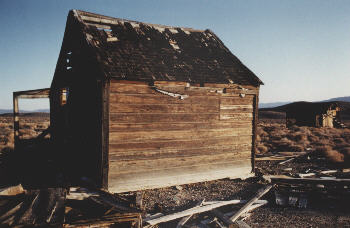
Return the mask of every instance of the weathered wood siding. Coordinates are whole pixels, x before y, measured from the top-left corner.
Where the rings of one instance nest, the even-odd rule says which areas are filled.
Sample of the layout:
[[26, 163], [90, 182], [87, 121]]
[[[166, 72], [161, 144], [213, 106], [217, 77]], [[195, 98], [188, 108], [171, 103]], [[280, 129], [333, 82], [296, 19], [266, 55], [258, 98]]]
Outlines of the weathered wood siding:
[[[205, 84], [204, 87], [194, 86], [179, 82], [155, 82], [154, 87], [142, 82], [111, 81], [110, 85], [109, 110], [109, 153], [108, 190], [114, 192], [119, 192], [167, 186], [230, 177], [240, 177], [248, 175], [252, 169], [251, 165], [253, 122], [253, 95], [246, 94], [243, 98], [229, 88], [223, 89], [229, 85], [215, 85]], [[175, 98], [157, 91], [156, 88], [163, 91], [189, 96], [185, 99]]]

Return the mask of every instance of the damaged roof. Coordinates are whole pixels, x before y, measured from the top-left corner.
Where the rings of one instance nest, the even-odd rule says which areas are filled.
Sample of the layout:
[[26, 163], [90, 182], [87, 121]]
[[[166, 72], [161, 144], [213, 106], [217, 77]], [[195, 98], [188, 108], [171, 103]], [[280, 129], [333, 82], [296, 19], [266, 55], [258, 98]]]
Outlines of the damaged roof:
[[70, 11], [82, 26], [87, 41], [92, 45], [94, 52], [106, 77], [122, 80], [153, 81], [182, 81], [196, 83], [230, 83], [256, 86], [264, 83], [251, 71], [235, 56], [230, 51], [216, 35], [211, 30], [197, 30], [188, 28], [157, 25], [110, 17], [95, 14], [77, 10]]

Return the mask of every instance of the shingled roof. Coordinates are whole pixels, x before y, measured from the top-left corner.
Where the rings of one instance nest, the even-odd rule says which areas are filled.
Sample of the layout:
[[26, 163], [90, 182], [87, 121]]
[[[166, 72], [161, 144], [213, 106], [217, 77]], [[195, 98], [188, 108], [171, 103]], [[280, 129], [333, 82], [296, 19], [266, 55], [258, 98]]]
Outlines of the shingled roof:
[[246, 85], [258, 85], [262, 84], [258, 77], [251, 71], [235, 56], [230, 51], [216, 35], [211, 30], [197, 30], [189, 28], [176, 27], [157, 25], [110, 17], [95, 14], [77, 10], [70, 11], [82, 26], [86, 39], [91, 45], [103, 71], [105, 76], [119, 80], [123, 79], [127, 80], [150, 81], [183, 81], [195, 83], [232, 83]]

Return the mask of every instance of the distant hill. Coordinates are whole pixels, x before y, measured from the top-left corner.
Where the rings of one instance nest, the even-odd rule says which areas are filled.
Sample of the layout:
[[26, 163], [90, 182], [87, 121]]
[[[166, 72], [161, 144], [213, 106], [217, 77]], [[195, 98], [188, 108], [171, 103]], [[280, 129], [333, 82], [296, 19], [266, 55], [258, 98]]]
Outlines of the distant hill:
[[14, 111], [11, 109], [0, 109], [0, 114], [8, 113], [12, 113]]
[[[259, 109], [268, 108], [272, 108], [281, 106], [295, 102], [297, 101], [291, 101], [289, 102], [279, 102], [263, 103], [259, 103]], [[339, 101], [350, 102], [350, 96], [346, 96], [344, 97], [340, 97], [332, 98], [327, 100], [317, 101], [320, 102], [324, 102]]]
[[290, 103], [292, 102], [273, 102], [271, 103], [259, 103], [259, 108], [271, 108], [283, 105]]
[[325, 100], [325, 102], [334, 101], [341, 101], [350, 102], [350, 96], [344, 96], [346, 97], [342, 97], [332, 98], [328, 100]]
[[[48, 109], [39, 109], [35, 110], [20, 110], [20, 113], [48, 113], [51, 111]], [[13, 109], [0, 109], [0, 115], [3, 114], [11, 114], [12, 116], [13, 110]]]
[[[49, 117], [50, 115], [50, 113], [46, 112], [27, 112], [25, 113], [21, 112], [20, 115], [22, 117]], [[0, 114], [0, 117], [12, 117], [13, 115], [12, 111], [11, 113], [4, 113]]]
[[[285, 113], [285, 112], [289, 107], [293, 107], [294, 106], [298, 103], [302, 103], [300, 102], [293, 102], [288, 104], [287, 104], [271, 108], [260, 108], [259, 111], [260, 112], [262, 116], [267, 116], [273, 113], [276, 115], [276, 113]], [[341, 113], [342, 118], [346, 119], [350, 119], [350, 102], [342, 101], [337, 101], [341, 109], [340, 115]], [[335, 101], [331, 99], [329, 100], [327, 100], [327, 102], [331, 101]], [[336, 97], [335, 99], [337, 99]], [[310, 103], [312, 103], [311, 101]]]

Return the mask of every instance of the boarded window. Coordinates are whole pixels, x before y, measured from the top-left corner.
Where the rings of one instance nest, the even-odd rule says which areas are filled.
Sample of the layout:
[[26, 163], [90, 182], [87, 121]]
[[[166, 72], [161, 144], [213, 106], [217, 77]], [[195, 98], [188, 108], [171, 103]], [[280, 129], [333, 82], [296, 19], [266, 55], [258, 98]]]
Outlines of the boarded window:
[[60, 92], [60, 105], [62, 106], [66, 104], [67, 102], [68, 97], [69, 93], [69, 89], [67, 88], [62, 88]]

